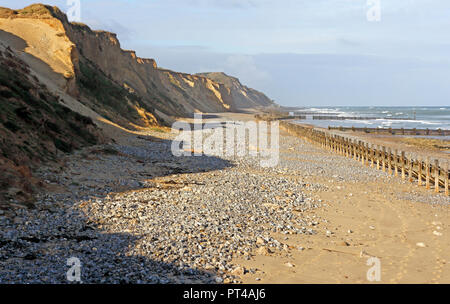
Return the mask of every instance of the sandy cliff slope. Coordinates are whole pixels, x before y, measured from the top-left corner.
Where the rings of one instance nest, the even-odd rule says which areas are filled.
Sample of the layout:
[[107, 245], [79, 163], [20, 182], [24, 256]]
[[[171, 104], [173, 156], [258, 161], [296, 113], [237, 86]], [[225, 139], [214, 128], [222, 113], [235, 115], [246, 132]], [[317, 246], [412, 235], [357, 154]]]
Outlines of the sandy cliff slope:
[[266, 107], [270, 107], [275, 106], [274, 102], [270, 99], [264, 94], [258, 91], [248, 87], [242, 84], [237, 78], [233, 77], [221, 72], [212, 72], [210, 73], [201, 73], [197, 75], [203, 76], [225, 86], [229, 91], [234, 108], [238, 109], [253, 108]]

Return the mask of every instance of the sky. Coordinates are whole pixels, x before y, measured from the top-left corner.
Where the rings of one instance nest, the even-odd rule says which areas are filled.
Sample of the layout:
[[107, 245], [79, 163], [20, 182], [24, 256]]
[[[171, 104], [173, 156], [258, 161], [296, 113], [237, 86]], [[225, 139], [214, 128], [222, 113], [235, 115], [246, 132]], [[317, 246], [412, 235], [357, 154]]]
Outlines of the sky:
[[[239, 78], [243, 84], [261, 91], [281, 105], [296, 106], [450, 106], [450, 1], [445, 0], [213, 0], [46, 0], [46, 4], [56, 5], [66, 13], [75, 2], [80, 1], [81, 21], [96, 29], [108, 30], [118, 34], [122, 48], [136, 50], [139, 57], [156, 59], [158, 66], [182, 72], [194, 73], [220, 71]], [[1, 0], [0, 7], [21, 8], [34, 2], [18, 0]]]

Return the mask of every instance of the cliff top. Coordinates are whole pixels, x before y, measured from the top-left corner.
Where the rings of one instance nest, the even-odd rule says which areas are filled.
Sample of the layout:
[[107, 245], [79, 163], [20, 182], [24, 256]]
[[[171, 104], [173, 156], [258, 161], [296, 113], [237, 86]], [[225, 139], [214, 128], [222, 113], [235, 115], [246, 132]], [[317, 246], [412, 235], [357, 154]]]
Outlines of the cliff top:
[[33, 4], [26, 7], [22, 9], [15, 10], [3, 7], [0, 7], [0, 17], [3, 18], [56, 18], [60, 17], [64, 15], [55, 5], [54, 7], [47, 5], [42, 4]]

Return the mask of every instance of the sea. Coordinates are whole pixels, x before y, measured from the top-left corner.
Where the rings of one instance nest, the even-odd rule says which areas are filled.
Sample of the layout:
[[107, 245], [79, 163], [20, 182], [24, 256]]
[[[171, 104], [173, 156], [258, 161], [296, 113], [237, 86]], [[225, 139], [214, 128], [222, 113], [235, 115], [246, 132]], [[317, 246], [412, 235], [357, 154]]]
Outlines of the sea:
[[[295, 115], [302, 115], [305, 113], [307, 119], [297, 121], [300, 123], [305, 123], [327, 128], [328, 126], [337, 127], [357, 127], [380, 128], [400, 128], [435, 129], [450, 130], [450, 107], [361, 107], [357, 107], [346, 106], [342, 107], [301, 107], [297, 111], [293, 111]], [[341, 119], [313, 120], [312, 115], [317, 116], [350, 117], [360, 117], [364, 118], [371, 117], [376, 119], [359, 120], [353, 119], [339, 120]]]

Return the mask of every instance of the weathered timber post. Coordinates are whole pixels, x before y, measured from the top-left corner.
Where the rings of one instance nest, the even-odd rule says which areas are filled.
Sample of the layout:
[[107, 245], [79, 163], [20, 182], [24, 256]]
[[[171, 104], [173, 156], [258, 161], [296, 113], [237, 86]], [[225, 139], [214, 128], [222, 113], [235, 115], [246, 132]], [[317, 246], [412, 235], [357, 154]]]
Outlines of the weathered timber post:
[[430, 189], [430, 166], [429, 157], [427, 157], [426, 162], [426, 167], [425, 165], [426, 173], [426, 189]]
[[335, 146], [335, 151], [333, 151], [337, 154], [339, 150], [339, 145], [338, 136], [336, 135], [334, 136]]
[[373, 168], [374, 166], [374, 145], [372, 144], [370, 144], [369, 152], [370, 156], [370, 167]]
[[396, 148], [394, 151], [395, 155], [394, 156], [394, 174], [397, 178], [398, 176], [398, 151]]
[[365, 154], [366, 147], [364, 143], [362, 141], [361, 144], [361, 163], [363, 166], [366, 162], [366, 152]]
[[349, 155], [349, 151], [348, 146], [349, 148], [348, 142], [348, 138], [346, 138], [345, 141], [345, 155], [348, 159]]
[[347, 150], [346, 146], [347, 148], [346, 139], [344, 136], [342, 139], [342, 148], [343, 146], [342, 151], [342, 155], [345, 156], [346, 156], [346, 148]]
[[386, 172], [386, 148], [384, 145], [382, 148], [382, 155], [383, 153], [382, 160], [382, 171], [385, 172]]
[[370, 158], [369, 151], [370, 147], [369, 149], [369, 143], [366, 143], [365, 146], [366, 162], [366, 166], [369, 166], [369, 160]]
[[401, 153], [401, 175], [403, 176], [401, 176], [403, 180], [406, 178], [405, 173], [405, 153], [403, 150]]
[[380, 168], [380, 157], [381, 153], [380, 150], [380, 146], [378, 146], [380, 145], [376, 146], [376, 152], [375, 150], [376, 155], [376, 159], [377, 165], [376, 167], [378, 171]]
[[347, 157], [349, 156], [348, 149], [349, 145], [348, 144], [348, 138], [346, 138], [344, 143], [345, 145], [345, 156]]
[[409, 181], [412, 182], [413, 182], [413, 167], [414, 161], [412, 157], [412, 154], [410, 154], [409, 165], [409, 173], [408, 171]]
[[360, 141], [358, 141], [357, 152], [358, 152], [358, 156], [357, 160], [360, 161], [362, 160], [362, 142]]
[[420, 157], [418, 160], [418, 186], [421, 186], [422, 184], [422, 161]]
[[444, 171], [444, 178], [445, 194], [447, 196], [449, 196], [449, 164], [447, 161]]
[[440, 178], [439, 162], [437, 158], [435, 161], [434, 175], [435, 177], [435, 192], [438, 193], [439, 193], [439, 176]]
[[392, 153], [391, 152], [391, 148], [388, 148], [388, 174], [391, 175], [392, 175], [392, 162], [391, 157]]

